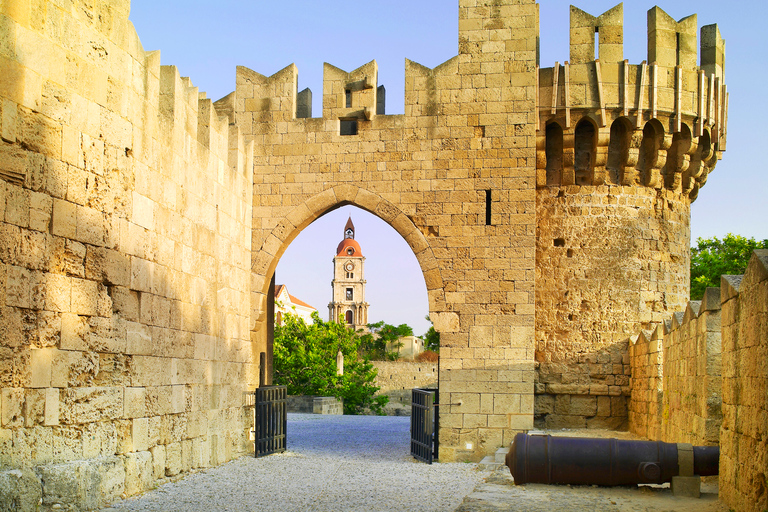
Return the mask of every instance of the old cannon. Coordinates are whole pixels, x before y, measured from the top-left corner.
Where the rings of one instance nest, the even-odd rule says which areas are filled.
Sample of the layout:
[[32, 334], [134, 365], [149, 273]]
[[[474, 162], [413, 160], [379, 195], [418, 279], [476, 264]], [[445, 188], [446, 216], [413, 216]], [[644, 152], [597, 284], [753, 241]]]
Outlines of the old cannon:
[[509, 468], [516, 484], [534, 483], [614, 486], [640, 484], [659, 484], [672, 481], [675, 476], [706, 476], [719, 474], [719, 446], [695, 446], [654, 441], [634, 441], [610, 439], [559, 437], [518, 433], [506, 457], [506, 464]]

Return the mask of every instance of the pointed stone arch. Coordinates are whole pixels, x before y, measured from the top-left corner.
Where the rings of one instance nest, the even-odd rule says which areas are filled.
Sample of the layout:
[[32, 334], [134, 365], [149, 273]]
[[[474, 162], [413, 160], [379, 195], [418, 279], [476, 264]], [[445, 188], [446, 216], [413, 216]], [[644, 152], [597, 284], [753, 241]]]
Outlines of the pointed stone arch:
[[[280, 258], [290, 244], [304, 228], [323, 215], [338, 208], [349, 205], [358, 207], [382, 219], [400, 234], [414, 253], [423, 274], [427, 290], [430, 315], [439, 318], [445, 304], [443, 279], [431, 247], [426, 237], [416, 225], [398, 206], [375, 193], [351, 184], [339, 184], [306, 199], [303, 203], [296, 206], [276, 224], [259, 249], [254, 251], [252, 262], [252, 281], [251, 302], [257, 323], [266, 321], [268, 293], [271, 277], [274, 273]], [[453, 322], [434, 320], [436, 330], [448, 330], [448, 326], [442, 326]]]

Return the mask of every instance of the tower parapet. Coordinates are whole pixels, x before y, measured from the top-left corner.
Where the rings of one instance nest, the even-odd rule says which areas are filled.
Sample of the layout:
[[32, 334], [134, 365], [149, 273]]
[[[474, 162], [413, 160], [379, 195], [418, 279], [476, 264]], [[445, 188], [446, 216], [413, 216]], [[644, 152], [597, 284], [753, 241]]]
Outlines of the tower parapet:
[[[634, 66], [622, 59], [623, 33], [621, 19], [623, 6], [619, 5], [597, 17], [571, 7], [571, 61], [539, 69], [537, 145], [537, 186], [600, 185], [646, 186], [673, 190], [694, 200], [726, 147], [728, 94], [723, 80], [724, 44], [716, 25], [701, 27], [701, 65], [696, 67], [696, 14], [676, 22], [658, 6], [648, 11], [648, 60]], [[599, 41], [595, 49], [595, 32]]]

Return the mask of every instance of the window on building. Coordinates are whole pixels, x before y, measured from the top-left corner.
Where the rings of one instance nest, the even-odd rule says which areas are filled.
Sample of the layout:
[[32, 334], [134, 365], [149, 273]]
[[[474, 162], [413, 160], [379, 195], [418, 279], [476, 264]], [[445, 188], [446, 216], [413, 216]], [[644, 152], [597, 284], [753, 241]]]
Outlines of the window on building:
[[350, 301], [353, 300], [353, 289], [351, 288], [346, 288], [346, 300]]
[[347, 272], [346, 274], [346, 278], [349, 279], [354, 279], [354, 273], [352, 272]]

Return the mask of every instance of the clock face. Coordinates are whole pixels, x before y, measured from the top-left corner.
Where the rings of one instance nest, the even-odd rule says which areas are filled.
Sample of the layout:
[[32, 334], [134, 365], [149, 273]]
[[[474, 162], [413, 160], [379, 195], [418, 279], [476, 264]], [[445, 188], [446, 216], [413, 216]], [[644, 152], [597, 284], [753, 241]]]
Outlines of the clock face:
[[354, 264], [351, 262], [347, 262], [344, 267], [346, 271], [352, 271], [354, 268]]

